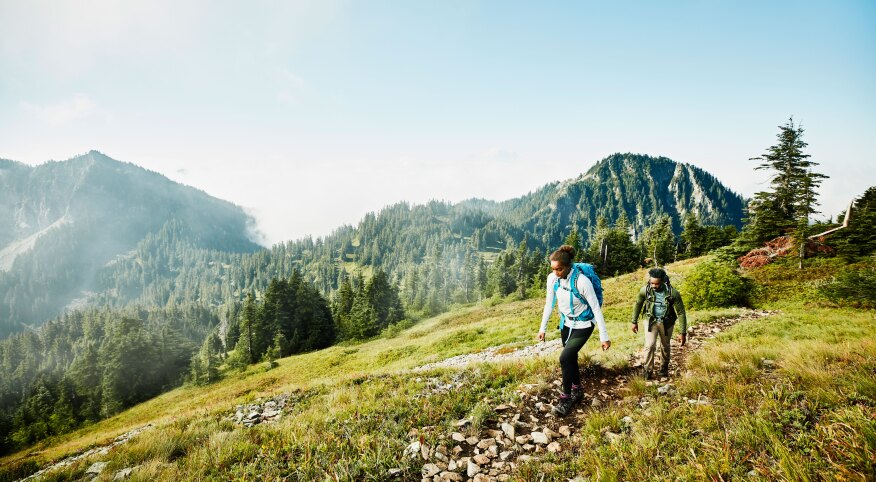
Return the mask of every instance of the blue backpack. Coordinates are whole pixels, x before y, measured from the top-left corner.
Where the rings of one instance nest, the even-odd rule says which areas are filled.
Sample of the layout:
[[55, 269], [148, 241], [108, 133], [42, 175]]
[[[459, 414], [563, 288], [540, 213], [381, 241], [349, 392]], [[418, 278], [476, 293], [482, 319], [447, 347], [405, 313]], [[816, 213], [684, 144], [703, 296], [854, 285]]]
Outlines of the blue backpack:
[[[580, 301], [586, 305], [585, 311], [579, 316], [573, 319], [569, 318], [573, 321], [585, 321], [592, 320], [594, 317], [592, 310], [584, 297], [577, 288], [577, 277], [581, 274], [585, 275], [590, 281], [592, 285], [600, 306], [600, 308], [603, 304], [603, 291], [600, 279], [596, 273], [592, 265], [585, 263], [574, 263], [569, 276], [570, 292], [570, 307], [573, 306], [573, 297], [577, 297]], [[555, 300], [558, 308], [558, 298], [556, 297], [560, 286], [559, 277], [554, 284]], [[560, 311], [560, 321], [559, 328], [561, 331], [565, 324], [566, 319], [566, 315]]]

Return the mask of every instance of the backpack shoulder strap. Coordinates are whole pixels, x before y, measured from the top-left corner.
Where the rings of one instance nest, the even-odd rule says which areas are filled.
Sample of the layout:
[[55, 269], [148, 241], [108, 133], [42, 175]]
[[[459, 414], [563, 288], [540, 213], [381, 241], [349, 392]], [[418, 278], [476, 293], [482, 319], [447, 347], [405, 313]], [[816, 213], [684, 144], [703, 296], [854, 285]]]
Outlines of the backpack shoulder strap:
[[577, 280], [579, 275], [583, 274], [579, 265], [576, 262], [572, 267], [570, 275], [570, 288], [572, 293], [582, 302], [587, 303], [585, 298], [580, 292], [577, 287]]

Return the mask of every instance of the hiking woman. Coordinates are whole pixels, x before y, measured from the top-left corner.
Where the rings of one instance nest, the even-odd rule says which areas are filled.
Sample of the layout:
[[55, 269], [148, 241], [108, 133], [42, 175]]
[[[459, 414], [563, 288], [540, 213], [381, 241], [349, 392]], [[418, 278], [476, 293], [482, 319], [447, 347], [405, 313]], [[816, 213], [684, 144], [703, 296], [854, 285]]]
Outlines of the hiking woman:
[[[578, 353], [594, 331], [594, 321], [598, 327], [602, 349], [607, 350], [611, 346], [600, 304], [592, 281], [580, 271], [574, 276], [570, 276], [574, 270], [579, 270], [579, 265], [573, 263], [575, 250], [572, 246], [563, 245], [550, 256], [550, 261], [552, 273], [548, 275], [546, 285], [546, 299], [538, 337], [539, 341], [544, 341], [547, 323], [553, 310], [555, 299], [562, 320], [561, 339], [564, 348], [559, 359], [562, 371], [562, 386], [563, 392], [553, 410], [556, 415], [565, 416], [583, 396], [578, 359]], [[569, 284], [574, 279], [575, 287]]]

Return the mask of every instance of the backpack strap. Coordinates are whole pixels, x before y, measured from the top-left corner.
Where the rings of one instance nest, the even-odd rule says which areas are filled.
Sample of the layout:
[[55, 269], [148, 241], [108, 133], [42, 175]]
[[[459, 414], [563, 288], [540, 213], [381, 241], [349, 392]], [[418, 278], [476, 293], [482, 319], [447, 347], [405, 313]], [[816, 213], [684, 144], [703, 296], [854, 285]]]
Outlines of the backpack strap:
[[[586, 299], [577, 288], [577, 278], [580, 273], [580, 269], [573, 263], [569, 277], [569, 281], [570, 287], [569, 302], [570, 310], [574, 305], [574, 298], [578, 298], [580, 302], [586, 305], [587, 309], [582, 315], [582, 317], [568, 317], [573, 321], [586, 320], [593, 319], [592, 309]], [[566, 316], [559, 308], [557, 295], [560, 287], [560, 280], [558, 277], [554, 283], [555, 301], [560, 317], [559, 329], [561, 330], [565, 326]], [[590, 318], [587, 318], [587, 314], [590, 314]]]

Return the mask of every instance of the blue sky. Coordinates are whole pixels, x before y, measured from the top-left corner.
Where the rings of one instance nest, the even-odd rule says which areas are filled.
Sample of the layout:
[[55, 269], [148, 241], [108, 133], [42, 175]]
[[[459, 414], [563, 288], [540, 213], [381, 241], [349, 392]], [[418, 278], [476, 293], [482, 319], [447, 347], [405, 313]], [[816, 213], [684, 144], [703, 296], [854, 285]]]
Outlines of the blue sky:
[[803, 125], [813, 158], [830, 178], [824, 182], [820, 198], [824, 214], [834, 214], [876, 181], [876, 117], [876, 2], [714, 2], [316, 1], [312, 2], [100, 1], [0, 1], [0, 156], [32, 164], [65, 159], [92, 149], [152, 169], [252, 210], [269, 242], [322, 234], [393, 202], [482, 197], [500, 200], [524, 194], [548, 182], [574, 177], [608, 154], [627, 151], [665, 156], [702, 167], [746, 197], [765, 187], [765, 173], [753, 173], [754, 158], [774, 143], [777, 127], [792, 116]]

